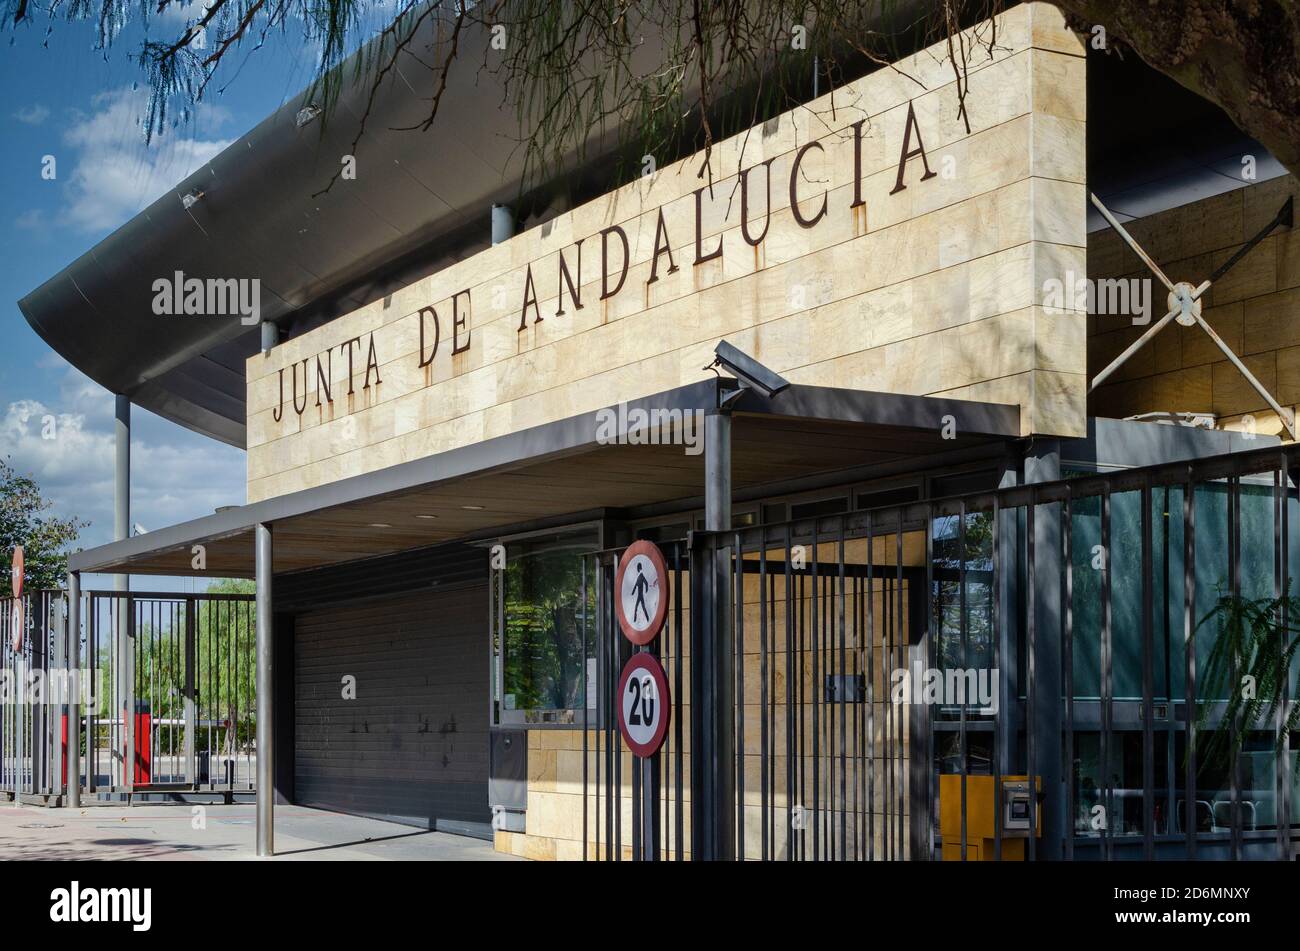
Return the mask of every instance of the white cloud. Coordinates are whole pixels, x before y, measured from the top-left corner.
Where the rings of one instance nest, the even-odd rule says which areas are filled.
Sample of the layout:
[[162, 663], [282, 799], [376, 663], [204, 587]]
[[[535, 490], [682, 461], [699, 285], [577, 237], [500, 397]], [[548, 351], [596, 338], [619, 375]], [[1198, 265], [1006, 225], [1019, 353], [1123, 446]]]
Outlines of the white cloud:
[[[64, 132], [63, 141], [74, 152], [73, 169], [67, 183], [63, 222], [86, 233], [115, 229], [227, 147], [231, 140], [189, 137], [179, 134], [186, 126], [164, 129], [146, 146], [139, 122], [147, 107], [147, 94], [140, 90], [118, 89], [96, 95], [93, 114], [79, 114], [75, 123]], [[198, 108], [191, 129], [218, 126], [229, 120], [229, 111], [220, 106]]]
[[34, 104], [33, 105], [21, 108], [11, 115], [13, 118], [22, 123], [30, 125], [40, 125], [50, 116], [50, 110], [42, 104]]
[[191, 0], [187, 3], [180, 0], [168, 0], [167, 4], [156, 17], [163, 22], [181, 22], [187, 24], [201, 17], [207, 8], [208, 4], [205, 0]]
[[[112, 395], [69, 366], [63, 373], [56, 407], [33, 398], [11, 402], [0, 420], [0, 447], [16, 470], [35, 479], [59, 516], [91, 520], [78, 544], [88, 548], [113, 540], [114, 421]], [[217, 506], [243, 503], [245, 472], [243, 452], [191, 433], [135, 407], [133, 411], [132, 468], [132, 521], [152, 530], [212, 513]]]
[[31, 209], [17, 216], [14, 220], [15, 227], [21, 230], [32, 231], [44, 230], [47, 223], [46, 213], [40, 209]]

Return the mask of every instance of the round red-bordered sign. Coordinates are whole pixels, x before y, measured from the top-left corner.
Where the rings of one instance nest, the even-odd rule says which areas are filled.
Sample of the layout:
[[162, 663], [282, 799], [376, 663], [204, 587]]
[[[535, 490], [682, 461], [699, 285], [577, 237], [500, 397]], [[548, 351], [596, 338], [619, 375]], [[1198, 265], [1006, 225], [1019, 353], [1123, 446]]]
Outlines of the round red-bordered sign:
[[21, 598], [14, 598], [11, 615], [11, 641], [13, 650], [18, 651], [22, 647], [24, 631], [24, 619], [23, 602]]
[[671, 699], [666, 675], [660, 663], [650, 653], [636, 653], [629, 660], [620, 676], [617, 708], [619, 731], [633, 755], [644, 758], [654, 755], [661, 747], [666, 736], [671, 713]]
[[20, 545], [16, 545], [13, 550], [11, 565], [11, 589], [13, 597], [17, 598], [22, 595], [24, 576], [24, 548]]
[[628, 547], [620, 558], [615, 581], [615, 605], [618, 622], [625, 637], [635, 645], [644, 646], [656, 637], [664, 625], [671, 597], [671, 588], [666, 561], [661, 550], [652, 542], [640, 539]]

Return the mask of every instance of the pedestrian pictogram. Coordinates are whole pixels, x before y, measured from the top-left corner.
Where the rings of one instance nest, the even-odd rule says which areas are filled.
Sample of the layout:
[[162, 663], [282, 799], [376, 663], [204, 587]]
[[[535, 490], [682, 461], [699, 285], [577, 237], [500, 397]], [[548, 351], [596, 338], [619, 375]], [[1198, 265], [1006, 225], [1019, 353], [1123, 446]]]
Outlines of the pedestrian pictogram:
[[617, 592], [616, 609], [621, 629], [630, 642], [638, 646], [649, 644], [662, 628], [667, 614], [671, 593], [666, 563], [661, 550], [651, 542], [643, 540], [630, 545], [620, 560], [615, 583]]

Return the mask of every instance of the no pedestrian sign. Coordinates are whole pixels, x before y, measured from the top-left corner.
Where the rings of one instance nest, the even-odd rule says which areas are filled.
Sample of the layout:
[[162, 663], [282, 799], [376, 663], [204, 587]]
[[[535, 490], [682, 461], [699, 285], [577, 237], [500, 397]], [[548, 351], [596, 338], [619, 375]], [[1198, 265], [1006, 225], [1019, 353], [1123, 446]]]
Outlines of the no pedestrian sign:
[[641, 540], [628, 547], [620, 560], [615, 583], [617, 592], [616, 609], [619, 624], [623, 633], [633, 645], [644, 646], [656, 637], [664, 625], [671, 595], [666, 562], [661, 550], [652, 542]]

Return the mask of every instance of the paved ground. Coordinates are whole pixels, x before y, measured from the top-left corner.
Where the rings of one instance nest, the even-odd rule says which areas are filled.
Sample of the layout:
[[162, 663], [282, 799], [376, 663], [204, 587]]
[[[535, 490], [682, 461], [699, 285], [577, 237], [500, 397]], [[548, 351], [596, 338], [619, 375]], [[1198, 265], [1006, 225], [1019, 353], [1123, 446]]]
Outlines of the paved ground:
[[[254, 860], [254, 805], [206, 805], [206, 828], [194, 829], [191, 804], [86, 806], [78, 810], [0, 804], [0, 860]], [[494, 852], [487, 841], [297, 806], [275, 807], [275, 861], [306, 860], [378, 861], [391, 860], [433, 860], [450, 861], [509, 860], [513, 857]]]

